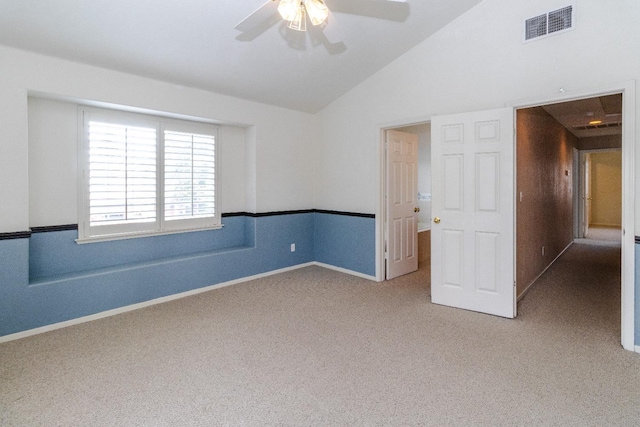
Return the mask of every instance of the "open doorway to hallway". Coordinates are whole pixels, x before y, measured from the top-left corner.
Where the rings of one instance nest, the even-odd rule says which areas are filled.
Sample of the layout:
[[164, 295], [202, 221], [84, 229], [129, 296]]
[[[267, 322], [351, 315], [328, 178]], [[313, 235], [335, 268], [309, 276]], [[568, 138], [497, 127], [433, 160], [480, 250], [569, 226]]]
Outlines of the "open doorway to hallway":
[[[552, 204], [548, 199], [529, 197], [535, 193], [524, 193], [519, 197], [516, 186], [515, 149], [514, 125], [517, 111], [535, 108], [539, 110], [557, 104], [618, 94], [622, 94], [622, 158], [623, 162], [621, 272], [620, 284], [621, 298], [621, 344], [627, 350], [640, 352], [640, 346], [635, 346], [635, 342], [640, 342], [640, 331], [636, 337], [635, 278], [635, 182], [635, 82], [630, 81], [588, 92], [565, 93], [562, 89], [560, 95], [534, 100], [511, 102], [505, 108], [458, 113], [439, 116], [424, 116], [423, 120], [398, 120], [380, 127], [380, 209], [381, 215], [376, 220], [376, 244], [377, 248], [376, 277], [384, 281], [387, 251], [386, 226], [388, 222], [384, 214], [386, 203], [385, 181], [386, 176], [385, 133], [386, 129], [395, 129], [421, 122], [430, 122], [432, 129], [432, 179], [442, 179], [433, 185], [432, 225], [437, 235], [439, 231], [434, 225], [443, 222], [440, 213], [444, 196], [454, 194], [459, 195], [463, 177], [468, 175], [470, 200], [464, 206], [474, 207], [474, 194], [495, 194], [493, 201], [507, 201], [510, 205], [499, 208], [500, 218], [499, 225], [503, 227], [497, 234], [507, 236], [503, 251], [492, 251], [494, 260], [499, 260], [504, 274], [492, 274], [489, 278], [501, 278], [501, 295], [508, 295], [508, 299], [501, 302], [502, 306], [510, 305], [514, 317], [516, 312], [516, 224], [515, 217], [518, 210], [523, 211], [520, 200], [537, 201], [533, 206]], [[474, 176], [485, 180], [479, 193], [472, 192], [479, 180], [471, 174], [452, 173], [453, 179], [444, 179], [445, 175], [440, 168], [443, 158], [441, 150], [434, 154], [435, 147], [440, 147], [443, 140], [460, 147], [463, 135], [475, 135], [495, 143], [490, 147], [482, 145], [495, 159], [500, 153], [500, 161], [491, 162], [491, 166], [499, 166], [502, 173], [485, 173]], [[457, 252], [443, 258], [445, 248], [440, 245], [431, 245], [432, 266], [443, 267], [443, 259], [450, 262], [450, 269], [457, 274], [449, 277], [458, 279], [464, 273], [469, 273], [468, 287], [459, 289], [484, 290], [473, 285], [480, 269], [498, 264], [486, 259], [485, 251], [479, 251], [485, 258], [479, 262], [464, 263], [458, 253], [461, 248], [475, 250], [479, 245], [463, 243], [449, 246]], [[555, 168], [546, 172], [553, 174], [560, 172], [570, 182], [574, 175], [574, 169], [570, 164], [572, 147], [565, 156], [569, 166], [559, 171]], [[521, 297], [542, 273], [538, 273], [530, 282], [521, 281], [517, 294]], [[443, 286], [442, 276], [439, 270], [437, 274], [431, 273], [433, 287]], [[545, 245], [536, 249], [530, 260], [538, 256], [538, 249], [546, 256], [549, 248]], [[436, 301], [432, 298], [433, 303], [463, 308], [468, 307], [452, 303]], [[466, 171], [461, 162], [452, 161], [450, 166], [459, 166], [458, 171]], [[573, 233], [569, 231], [567, 244], [560, 253], [573, 242]], [[552, 216], [541, 217], [548, 224], [557, 219]], [[467, 309], [494, 314], [482, 307]], [[477, 156], [463, 165], [474, 165]], [[449, 197], [451, 201], [460, 202], [461, 197]], [[571, 195], [578, 184], [569, 187]], [[569, 202], [568, 212], [573, 212], [573, 208]], [[543, 270], [553, 264], [554, 257]], [[456, 238], [461, 235], [452, 228]], [[500, 185], [495, 185], [496, 181], [500, 177]], [[567, 185], [561, 185], [561, 189], [567, 189]], [[438, 235], [434, 240], [441, 243]], [[467, 224], [476, 224], [472, 219]], [[521, 234], [519, 243], [524, 242]], [[484, 190], [494, 188], [494, 192]], [[486, 161], [483, 166], [490, 167]], [[446, 188], [442, 183], [450, 184]], [[569, 229], [573, 223], [569, 220]]]
[[[575, 299], [566, 298], [564, 310], [591, 310], [587, 307], [576, 308], [572, 304], [594, 302], [593, 313], [600, 312], [606, 318], [617, 317], [617, 322], [608, 332], [615, 337], [619, 334], [621, 275], [620, 277], [622, 229], [622, 128], [622, 94], [609, 95], [520, 109], [516, 113], [517, 132], [516, 223], [516, 288], [519, 302], [526, 294], [529, 301], [552, 281], [555, 293], [562, 287], [564, 292], [574, 292]], [[598, 279], [587, 287], [584, 276], [570, 272], [576, 267], [583, 272], [598, 267]], [[587, 290], [600, 295], [610, 303], [600, 307], [598, 300], [579, 297]], [[595, 251], [608, 251], [605, 257], [609, 261], [606, 266], [593, 263], [599, 256]], [[585, 243], [609, 248], [583, 247]]]

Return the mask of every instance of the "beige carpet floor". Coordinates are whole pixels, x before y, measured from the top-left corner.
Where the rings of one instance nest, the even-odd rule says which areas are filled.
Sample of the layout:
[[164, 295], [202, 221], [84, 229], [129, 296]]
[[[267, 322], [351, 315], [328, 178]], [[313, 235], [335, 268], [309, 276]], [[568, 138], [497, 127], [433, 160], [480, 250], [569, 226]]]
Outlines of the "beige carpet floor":
[[640, 425], [640, 356], [620, 348], [620, 248], [575, 244], [546, 273], [520, 303], [518, 319], [511, 320], [430, 304], [429, 299], [429, 267], [386, 283], [376, 283], [318, 267], [309, 267], [0, 345], [0, 426], [140, 426], [283, 425], [287, 426], [516, 425], [597, 426]]
[[622, 236], [622, 232], [620, 227], [591, 226], [590, 225], [587, 239], [594, 240], [613, 241], [617, 242], [621, 242]]

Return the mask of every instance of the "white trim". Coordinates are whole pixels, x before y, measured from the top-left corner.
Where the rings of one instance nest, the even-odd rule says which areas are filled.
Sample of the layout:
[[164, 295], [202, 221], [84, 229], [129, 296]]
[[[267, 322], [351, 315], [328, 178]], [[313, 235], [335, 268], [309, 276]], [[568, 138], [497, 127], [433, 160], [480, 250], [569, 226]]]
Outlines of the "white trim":
[[580, 150], [573, 146], [572, 151], [572, 168], [571, 173], [573, 193], [573, 198], [572, 202], [573, 206], [573, 237], [574, 239], [582, 237], [581, 230], [581, 210], [583, 195], [583, 186], [581, 185], [582, 171]]
[[221, 283], [158, 298], [147, 301], [113, 309], [93, 314], [24, 331], [3, 336], [0, 336], [0, 343], [12, 341], [40, 334], [67, 327], [101, 319], [171, 301], [195, 295], [213, 290], [254, 280], [310, 266], [317, 266], [329, 269], [370, 280], [377, 281], [375, 277], [350, 270], [318, 262], [308, 262], [293, 266], [241, 278]]
[[385, 184], [386, 178], [386, 151], [385, 146], [386, 142], [385, 135], [385, 129], [381, 127], [379, 132], [378, 157], [378, 163], [380, 168], [379, 173], [378, 185], [379, 203], [378, 210], [375, 216], [375, 231], [376, 253], [375, 264], [376, 262], [376, 281], [384, 281], [386, 276], [385, 269], [385, 244], [386, 238], [385, 234], [386, 218], [385, 200], [386, 188]]
[[384, 137], [384, 130], [395, 129], [430, 123], [433, 116], [431, 115], [426, 115], [424, 116], [419, 116], [411, 118], [405, 119], [399, 119], [383, 123], [378, 124], [378, 128], [382, 130]]
[[165, 235], [213, 230], [218, 230], [224, 227], [224, 223], [219, 225], [196, 228], [172, 229], [167, 229], [160, 231], [152, 231], [136, 232], [115, 234], [97, 235], [75, 239], [76, 244], [85, 244], [99, 242], [111, 241], [129, 239], [143, 237], [147, 237]]
[[624, 349], [634, 352], [635, 344], [635, 205], [635, 133], [636, 119], [635, 110], [636, 98], [635, 81], [631, 80], [598, 89], [570, 92], [566, 92], [562, 88], [559, 94], [546, 98], [537, 100], [511, 101], [506, 105], [515, 109], [532, 107], [561, 102], [565, 102], [619, 93], [623, 93], [623, 118], [622, 139], [623, 175], [623, 201], [622, 224], [623, 228], [622, 247], [621, 312], [621, 342]]
[[[220, 201], [217, 188], [219, 173], [219, 150], [220, 142], [218, 125], [136, 113], [126, 111], [100, 108], [78, 105], [78, 194], [78, 236], [77, 243], [84, 243], [134, 238], [203, 229], [216, 229], [221, 227]], [[110, 125], [142, 127], [155, 130], [156, 140], [155, 166], [156, 170], [155, 181], [156, 194], [155, 201], [155, 218], [142, 222], [130, 221], [114, 224], [108, 223], [92, 226], [90, 222], [90, 211], [89, 207], [90, 195], [88, 174], [90, 169], [89, 148], [90, 143], [89, 126], [92, 121], [104, 122]], [[164, 153], [166, 141], [166, 131], [206, 135], [213, 138], [214, 150], [214, 194], [214, 214], [202, 217], [191, 217], [172, 220], [166, 220], [164, 199], [166, 190], [164, 181], [165, 167]]]
[[162, 297], [139, 303], [113, 309], [93, 314], [28, 330], [3, 336], [0, 336], [0, 343], [8, 342], [51, 331], [100, 319], [105, 318], [132, 311], [163, 303], [191, 296], [217, 289], [249, 281], [314, 265], [316, 263], [310, 262], [268, 272], [229, 281]]
[[640, 353], [640, 346], [635, 346], [634, 350], [635, 350], [636, 353]]
[[376, 276], [368, 275], [351, 270], [331, 265], [319, 262], [311, 262], [310, 265], [314, 265], [343, 273], [373, 281], [379, 282], [382, 280], [378, 280]]

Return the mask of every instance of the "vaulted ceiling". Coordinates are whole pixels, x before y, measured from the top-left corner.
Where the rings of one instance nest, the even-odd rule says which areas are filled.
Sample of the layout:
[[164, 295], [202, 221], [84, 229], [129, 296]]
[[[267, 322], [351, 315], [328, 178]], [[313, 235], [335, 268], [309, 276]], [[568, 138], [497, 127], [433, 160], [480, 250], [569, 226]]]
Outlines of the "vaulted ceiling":
[[340, 30], [339, 41], [332, 43], [316, 26], [304, 33], [289, 29], [278, 15], [272, 15], [251, 31], [239, 31], [233, 27], [267, 0], [90, 0], [51, 0], [43, 1], [3, 0], [0, 4], [0, 44], [66, 59], [99, 66], [246, 99], [306, 112], [317, 112], [386, 65], [477, 4], [482, 0], [325, 0], [334, 15], [333, 22]]

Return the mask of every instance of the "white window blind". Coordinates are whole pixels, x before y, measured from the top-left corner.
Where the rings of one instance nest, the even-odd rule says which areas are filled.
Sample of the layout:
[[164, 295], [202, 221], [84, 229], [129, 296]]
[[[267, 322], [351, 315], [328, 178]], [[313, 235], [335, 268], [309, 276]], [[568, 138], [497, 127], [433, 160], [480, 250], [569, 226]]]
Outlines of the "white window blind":
[[215, 212], [215, 139], [213, 135], [202, 135], [171, 131], [164, 131], [164, 175], [165, 219], [169, 221], [182, 219], [214, 216]]
[[80, 150], [81, 168], [81, 197], [79, 211], [79, 242], [133, 237], [137, 236], [221, 227], [219, 211], [216, 202], [216, 155], [217, 129], [214, 125], [128, 113], [80, 107], [84, 131]]
[[90, 226], [144, 222], [152, 222], [156, 220], [156, 129], [89, 121], [89, 164]]

